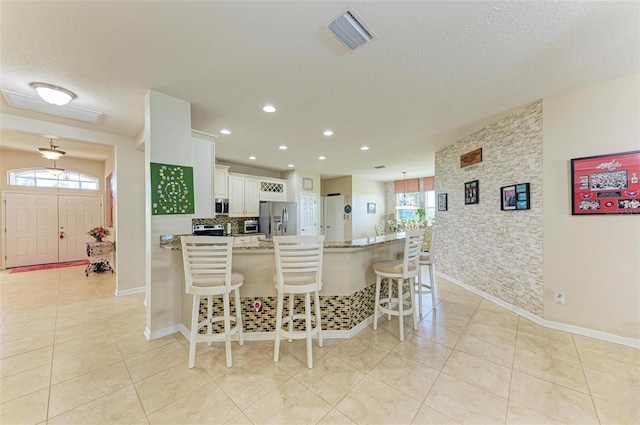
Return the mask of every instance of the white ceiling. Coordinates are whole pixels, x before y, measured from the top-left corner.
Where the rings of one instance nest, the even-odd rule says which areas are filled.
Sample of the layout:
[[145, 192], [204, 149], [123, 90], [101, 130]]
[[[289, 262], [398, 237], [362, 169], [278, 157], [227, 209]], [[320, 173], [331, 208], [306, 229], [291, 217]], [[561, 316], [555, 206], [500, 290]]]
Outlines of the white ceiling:
[[[217, 137], [217, 157], [225, 161], [282, 170], [291, 162], [298, 169], [319, 172], [324, 178], [350, 174], [385, 181], [409, 177], [433, 175], [435, 152], [520, 105], [562, 92], [640, 71], [640, 2], [544, 1], [532, 2], [370, 1], [362, 2], [294, 1], [108, 2], [0, 1], [0, 89], [35, 96], [28, 83], [38, 81], [62, 86], [78, 94], [73, 106], [105, 113], [101, 124], [90, 124], [10, 107], [3, 98], [0, 105], [2, 112], [135, 138], [144, 125], [144, 95], [150, 88], [192, 103], [192, 128], [217, 135], [223, 127], [234, 133]], [[351, 53], [327, 30], [327, 25], [350, 4], [379, 38]], [[260, 109], [265, 103], [275, 104], [279, 111], [268, 115]], [[321, 135], [328, 128], [336, 132], [332, 137]], [[286, 152], [277, 149], [282, 143], [290, 146]], [[366, 152], [359, 151], [364, 143], [372, 148]], [[252, 153], [259, 159], [247, 160]]]

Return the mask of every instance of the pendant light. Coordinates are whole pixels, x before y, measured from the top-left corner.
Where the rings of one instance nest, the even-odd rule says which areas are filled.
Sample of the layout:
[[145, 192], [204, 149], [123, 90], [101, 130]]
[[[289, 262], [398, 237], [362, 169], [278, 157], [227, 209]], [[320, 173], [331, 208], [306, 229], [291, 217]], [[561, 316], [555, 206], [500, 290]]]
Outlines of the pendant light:
[[58, 168], [56, 165], [56, 161], [54, 158], [53, 163], [53, 167], [48, 167], [46, 168], [49, 173], [56, 177], [60, 176], [60, 175], [66, 170], [62, 168]]
[[41, 154], [44, 157], [51, 160], [56, 160], [60, 158], [62, 156], [66, 154], [66, 152], [57, 149], [59, 146], [54, 145], [52, 139], [50, 139], [50, 147], [48, 148], [38, 148], [38, 150]]

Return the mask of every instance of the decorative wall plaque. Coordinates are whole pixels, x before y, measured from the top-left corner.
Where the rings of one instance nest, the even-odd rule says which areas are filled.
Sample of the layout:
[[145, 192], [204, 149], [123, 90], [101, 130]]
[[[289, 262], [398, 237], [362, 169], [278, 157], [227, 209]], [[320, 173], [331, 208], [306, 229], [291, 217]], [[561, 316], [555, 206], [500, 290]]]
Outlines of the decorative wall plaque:
[[185, 166], [165, 164], [151, 163], [151, 186], [152, 208], [152, 215], [195, 214], [194, 201], [193, 168]]
[[482, 162], [482, 147], [472, 151], [465, 154], [460, 157], [460, 167], [463, 168], [475, 164]]

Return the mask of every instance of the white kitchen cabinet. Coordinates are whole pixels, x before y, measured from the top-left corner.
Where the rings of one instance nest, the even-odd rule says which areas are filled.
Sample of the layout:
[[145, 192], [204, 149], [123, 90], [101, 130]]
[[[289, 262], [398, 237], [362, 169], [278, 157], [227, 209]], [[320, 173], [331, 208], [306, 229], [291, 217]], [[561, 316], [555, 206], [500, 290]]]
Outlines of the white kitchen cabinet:
[[260, 241], [265, 239], [267, 235], [260, 233], [256, 234], [239, 236], [234, 236], [234, 246], [260, 246]]
[[230, 167], [228, 166], [216, 164], [215, 167], [215, 189], [214, 198], [218, 199], [220, 198], [225, 199], [229, 199], [229, 175], [228, 171]]
[[229, 173], [229, 217], [255, 217], [259, 216], [259, 181], [257, 177], [252, 176]]
[[286, 180], [261, 178], [260, 181], [260, 192], [259, 201], [265, 201], [286, 202], [287, 200], [286, 194], [287, 182]]
[[194, 195], [194, 217], [199, 218], [210, 218], [214, 217], [214, 199], [213, 195], [214, 177], [215, 143], [210, 140], [192, 136], [191, 141], [191, 151], [193, 171]]

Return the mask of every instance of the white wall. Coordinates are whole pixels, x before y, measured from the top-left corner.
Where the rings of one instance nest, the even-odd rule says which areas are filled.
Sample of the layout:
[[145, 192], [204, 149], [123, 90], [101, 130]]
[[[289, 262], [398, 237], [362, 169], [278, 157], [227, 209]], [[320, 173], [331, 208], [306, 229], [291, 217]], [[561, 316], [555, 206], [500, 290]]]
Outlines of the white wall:
[[145, 94], [145, 178], [146, 256], [147, 326], [144, 332], [152, 339], [165, 334], [175, 332], [182, 323], [183, 296], [184, 292], [182, 260], [179, 256], [171, 255], [170, 251], [160, 247], [160, 236], [166, 234], [190, 234], [192, 229], [192, 215], [151, 215], [151, 195], [150, 162], [158, 163], [191, 166], [191, 120], [190, 103], [151, 90]]
[[[353, 199], [352, 206], [353, 210], [352, 215], [352, 231], [353, 239], [358, 239], [376, 236], [376, 224], [385, 224], [385, 189], [386, 183], [378, 181], [366, 179], [354, 176], [352, 179], [352, 189]], [[368, 214], [367, 207], [368, 203], [376, 203], [376, 210], [375, 214]]]
[[[634, 75], [544, 99], [543, 105], [544, 137], [544, 319], [555, 321], [632, 338], [640, 338], [640, 215], [571, 216], [570, 159], [640, 149], [640, 75]], [[565, 291], [566, 305], [553, 303], [554, 291]]]

